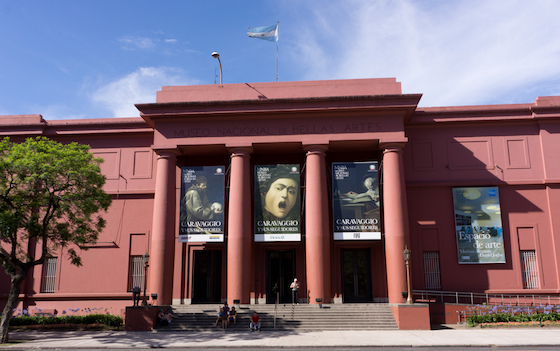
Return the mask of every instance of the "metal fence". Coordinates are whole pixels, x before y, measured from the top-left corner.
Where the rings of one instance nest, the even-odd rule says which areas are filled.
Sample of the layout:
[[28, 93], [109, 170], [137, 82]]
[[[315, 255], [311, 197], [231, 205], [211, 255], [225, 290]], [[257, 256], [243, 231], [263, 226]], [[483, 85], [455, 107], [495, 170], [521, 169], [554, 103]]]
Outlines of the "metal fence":
[[424, 303], [444, 303], [457, 304], [499, 306], [530, 306], [553, 305], [560, 305], [560, 295], [518, 294], [494, 294], [467, 292], [457, 292], [430, 290], [414, 290], [413, 294], [415, 302]]

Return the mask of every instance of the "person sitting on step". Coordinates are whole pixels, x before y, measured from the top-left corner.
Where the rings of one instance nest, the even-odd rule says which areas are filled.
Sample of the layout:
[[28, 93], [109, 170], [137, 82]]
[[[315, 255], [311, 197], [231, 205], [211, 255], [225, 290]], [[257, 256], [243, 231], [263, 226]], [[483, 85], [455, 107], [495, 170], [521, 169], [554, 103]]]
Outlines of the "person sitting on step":
[[256, 310], [253, 314], [253, 315], [251, 318], [250, 327], [251, 331], [254, 331], [255, 326], [256, 328], [260, 333], [261, 329], [261, 325], [260, 318], [257, 313]]

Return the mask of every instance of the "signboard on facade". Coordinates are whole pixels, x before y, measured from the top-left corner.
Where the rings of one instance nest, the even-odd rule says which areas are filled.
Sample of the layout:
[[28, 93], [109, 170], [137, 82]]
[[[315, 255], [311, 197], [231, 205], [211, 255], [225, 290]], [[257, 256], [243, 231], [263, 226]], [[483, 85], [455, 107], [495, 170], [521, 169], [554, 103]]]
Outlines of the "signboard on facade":
[[301, 241], [300, 210], [300, 169], [298, 164], [278, 164], [276, 165], [259, 165], [254, 167], [255, 177], [255, 202], [254, 206], [255, 210], [254, 219], [255, 234], [254, 238], [256, 242], [280, 241]]
[[223, 214], [224, 206], [224, 166], [202, 166], [198, 167], [185, 167], [181, 168], [181, 185], [180, 208], [179, 238], [179, 242], [224, 242], [224, 236]]
[[456, 236], [458, 252], [458, 263], [465, 264], [506, 263], [505, 257], [501, 216], [498, 187], [467, 187], [465, 188], [453, 188], [453, 194], [455, 219], [456, 229]]
[[335, 240], [381, 240], [379, 184], [378, 179], [378, 161], [372, 161], [370, 162], [336, 163], [332, 163], [333, 195], [333, 228]]

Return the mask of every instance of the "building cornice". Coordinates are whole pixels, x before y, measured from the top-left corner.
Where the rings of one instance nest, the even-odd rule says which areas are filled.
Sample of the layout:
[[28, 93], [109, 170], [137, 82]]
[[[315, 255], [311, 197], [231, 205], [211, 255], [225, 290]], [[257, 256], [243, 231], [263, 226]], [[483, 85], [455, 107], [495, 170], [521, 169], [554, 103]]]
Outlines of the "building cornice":
[[411, 117], [422, 95], [418, 94], [393, 95], [357, 96], [324, 97], [251, 100], [205, 101], [172, 102], [141, 104], [135, 106], [140, 110], [142, 118], [153, 127], [157, 118], [178, 117], [187, 117], [232, 116], [266, 114], [287, 114], [320, 112], [324, 113], [372, 111], [402, 109], [406, 109], [405, 118]]

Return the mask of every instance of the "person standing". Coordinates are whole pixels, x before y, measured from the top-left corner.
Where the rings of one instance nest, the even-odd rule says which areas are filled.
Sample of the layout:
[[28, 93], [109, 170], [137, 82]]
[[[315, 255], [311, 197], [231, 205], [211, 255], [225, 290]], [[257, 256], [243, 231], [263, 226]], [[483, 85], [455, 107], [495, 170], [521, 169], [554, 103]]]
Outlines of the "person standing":
[[300, 284], [297, 279], [298, 278], [294, 278], [294, 280], [291, 284], [290, 287], [292, 291], [292, 303], [293, 305], [297, 303], [298, 305], [298, 292]]
[[228, 321], [229, 309], [227, 302], [226, 302], [222, 308], [222, 327], [224, 330], [227, 329], [228, 325]]

